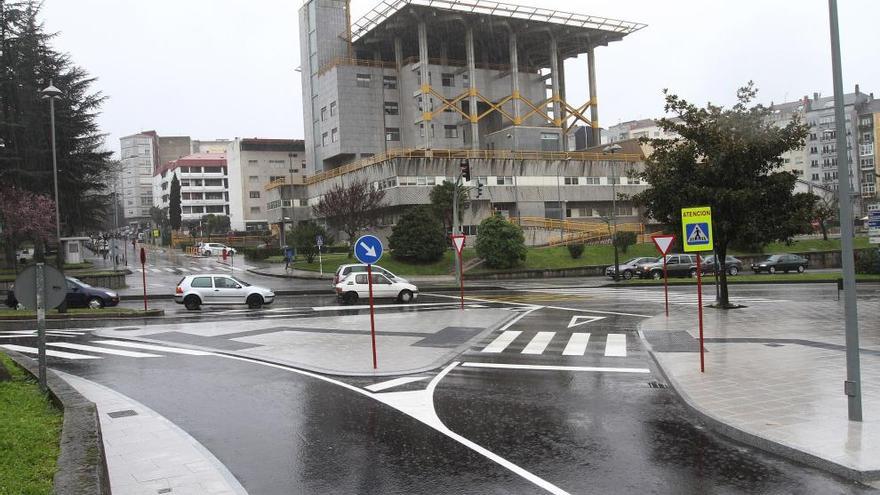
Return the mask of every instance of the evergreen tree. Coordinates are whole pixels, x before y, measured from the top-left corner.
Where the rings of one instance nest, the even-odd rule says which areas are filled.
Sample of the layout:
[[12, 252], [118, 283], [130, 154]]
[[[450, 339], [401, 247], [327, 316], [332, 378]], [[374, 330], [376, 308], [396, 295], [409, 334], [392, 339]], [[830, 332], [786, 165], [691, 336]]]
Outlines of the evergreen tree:
[[403, 215], [393, 229], [388, 243], [395, 259], [411, 260], [419, 262], [433, 262], [441, 259], [447, 248], [446, 232], [443, 225], [430, 206], [426, 205], [420, 205]]
[[169, 207], [170, 223], [172, 229], [176, 231], [180, 229], [182, 216], [181, 199], [181, 188], [180, 183], [175, 173], [172, 178], [170, 189]]
[[55, 35], [46, 33], [39, 18], [41, 2], [34, 0], [0, 0], [0, 119], [0, 182], [54, 198], [49, 104], [40, 97], [40, 91], [51, 82], [64, 93], [55, 103], [56, 136], [59, 200], [63, 235], [82, 231], [99, 224], [111, 199], [105, 184], [111, 152], [101, 150], [105, 136], [100, 133], [97, 123], [98, 112], [105, 97], [89, 89], [95, 80], [85, 70], [72, 64], [68, 55], [56, 51], [50, 43]]

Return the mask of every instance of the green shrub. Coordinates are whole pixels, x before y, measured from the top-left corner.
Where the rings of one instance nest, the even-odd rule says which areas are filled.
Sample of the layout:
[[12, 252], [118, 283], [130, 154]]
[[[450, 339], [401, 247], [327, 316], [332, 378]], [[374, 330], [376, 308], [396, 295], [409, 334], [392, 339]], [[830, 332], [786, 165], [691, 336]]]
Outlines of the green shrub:
[[[310, 221], [304, 222], [296, 226], [296, 228], [287, 235], [287, 243], [295, 248], [296, 254], [305, 257], [306, 263], [312, 264], [318, 253], [318, 248], [316, 242], [317, 236], [322, 236], [326, 242], [327, 236], [325, 229], [316, 223]], [[321, 252], [325, 252], [324, 247]]]
[[572, 259], [577, 259], [581, 257], [583, 253], [585, 248], [584, 244], [578, 243], [568, 244], [567, 247], [569, 253]]
[[512, 268], [525, 261], [527, 252], [523, 232], [519, 226], [505, 220], [498, 214], [482, 221], [479, 226], [476, 244], [477, 255], [485, 260], [486, 266], [490, 268]]
[[401, 217], [397, 224], [392, 229], [392, 233], [389, 239], [389, 246], [395, 259], [408, 260], [420, 262], [433, 262], [441, 259], [447, 248], [447, 242], [445, 228], [438, 218], [428, 206], [419, 206], [412, 209]]
[[859, 251], [856, 258], [855, 269], [856, 273], [863, 274], [880, 274], [880, 248], [876, 249], [872, 249]]
[[637, 239], [637, 235], [635, 232], [625, 231], [620, 231], [615, 233], [614, 238], [614, 245], [618, 247], [623, 253], [626, 253], [629, 246], [636, 244]]
[[248, 259], [256, 261], [262, 261], [271, 256], [276, 256], [282, 254], [280, 248], [274, 247], [259, 248], [249, 247], [242, 248], [237, 248], [237, 255], [243, 255]]

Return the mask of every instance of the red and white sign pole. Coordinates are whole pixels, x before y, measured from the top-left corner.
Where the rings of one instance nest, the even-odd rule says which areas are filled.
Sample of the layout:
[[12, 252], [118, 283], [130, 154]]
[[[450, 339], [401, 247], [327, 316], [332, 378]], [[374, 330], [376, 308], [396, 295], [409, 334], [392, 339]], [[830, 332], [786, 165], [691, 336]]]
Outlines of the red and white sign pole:
[[666, 256], [670, 249], [675, 239], [675, 236], [671, 234], [666, 234], [662, 235], [656, 235], [651, 237], [655, 245], [662, 256], [663, 262], [664, 288], [664, 292], [666, 316], [669, 317], [668, 292], [668, 278], [666, 260]]
[[461, 309], [464, 309], [464, 298], [463, 279], [463, 265], [462, 252], [465, 241], [465, 235], [457, 234], [450, 235], [451, 236], [458, 258], [460, 289], [460, 299]]
[[699, 330], [700, 352], [700, 362], [701, 372], [705, 372], [704, 351], [703, 345], [704, 345], [703, 319], [702, 300], [701, 266], [701, 256], [699, 252], [696, 255], [697, 285], [698, 287], [698, 308]]
[[372, 349], [373, 368], [377, 370], [377, 357], [376, 346], [375, 331], [374, 312], [373, 289], [371, 264], [367, 264], [368, 283], [369, 293], [370, 316]]
[[147, 294], [146, 277], [145, 273], [146, 273], [145, 267], [146, 257], [145, 249], [141, 246], [140, 255], [140, 261], [142, 265], [143, 292], [144, 302], [144, 311], [147, 312]]

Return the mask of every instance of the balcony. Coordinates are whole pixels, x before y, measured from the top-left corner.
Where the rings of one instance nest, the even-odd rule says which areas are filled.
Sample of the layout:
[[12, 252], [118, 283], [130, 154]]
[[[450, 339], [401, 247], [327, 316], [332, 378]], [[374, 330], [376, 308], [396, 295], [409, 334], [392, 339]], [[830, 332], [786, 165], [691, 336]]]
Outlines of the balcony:
[[873, 142], [868, 144], [860, 144], [859, 147], [859, 155], [862, 156], [873, 156], [874, 154], [874, 146]]

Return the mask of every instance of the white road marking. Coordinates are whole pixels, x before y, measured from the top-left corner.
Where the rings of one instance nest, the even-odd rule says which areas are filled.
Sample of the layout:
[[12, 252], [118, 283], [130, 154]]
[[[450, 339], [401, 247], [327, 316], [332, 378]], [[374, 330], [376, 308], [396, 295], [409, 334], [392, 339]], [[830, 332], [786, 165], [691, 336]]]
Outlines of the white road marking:
[[48, 343], [49, 346], [58, 347], [97, 353], [115, 355], [138, 358], [161, 357], [160, 355], [112, 349], [72, 343]]
[[[66, 359], [76, 360], [97, 359], [102, 359], [97, 356], [93, 356], [56, 351], [46, 349], [46, 355]], [[38, 349], [36, 348], [8, 344], [0, 346], [13, 351], [30, 354], [38, 354]]]
[[545, 306], [546, 308], [553, 309], [568, 311], [581, 312], [591, 313], [606, 314], [618, 315], [623, 316], [630, 316], [647, 318], [651, 318], [653, 315], [648, 315], [629, 313], [607, 311], [593, 310], [576, 308], [572, 308], [556, 306]]
[[630, 368], [608, 367], [559, 366], [543, 365], [514, 364], [494, 363], [472, 362], [462, 363], [462, 367], [479, 368], [514, 369], [527, 370], [554, 371], [579, 371], [602, 372], [629, 373], [648, 373], [651, 371], [646, 368]]
[[[567, 327], [567, 328], [571, 328], [577, 326], [583, 325], [606, 318], [604, 317], [596, 316], [592, 316], [574, 315], [571, 319]], [[580, 321], [584, 319], [586, 321]]]
[[[456, 303], [417, 303], [413, 304], [408, 304], [404, 305], [398, 304], [374, 304], [374, 308], [378, 309], [381, 308], [393, 307], [397, 308], [416, 307], [439, 306], [449, 306], [451, 307], [456, 306]], [[358, 309], [368, 309], [371, 307], [368, 305], [348, 305], [330, 306], [312, 307], [312, 311], [338, 311]]]
[[521, 331], [505, 331], [483, 349], [480, 351], [486, 353], [500, 353], [521, 334]]
[[576, 355], [581, 356], [585, 354], [591, 333], [586, 333], [579, 332], [575, 333], [572, 333], [566, 346], [561, 355]]
[[175, 273], [176, 272], [174, 268], [170, 268], [166, 267], [164, 270], [171, 273]]
[[626, 344], [626, 334], [608, 334], [606, 339], [605, 356], [614, 357], [624, 357], [627, 355]]
[[377, 392], [402, 385], [431, 378], [426, 376], [416, 376], [414, 377], [402, 377], [366, 386], [365, 388], [373, 392]]
[[162, 273], [162, 271], [160, 269], [156, 268], [149, 268], [148, 270], [153, 273]]
[[198, 356], [211, 356], [215, 354], [208, 352], [182, 348], [170, 347], [134, 342], [111, 340], [94, 341], [96, 343], [121, 347], [132, 348], [180, 354]]
[[555, 334], [555, 332], [542, 331], [537, 333], [533, 339], [529, 343], [521, 352], [523, 354], [542, 354], [553, 338]]

